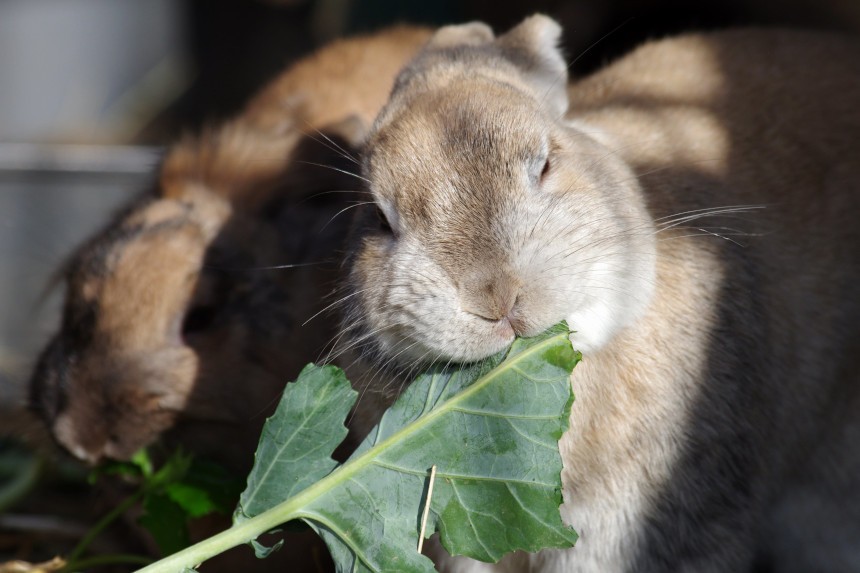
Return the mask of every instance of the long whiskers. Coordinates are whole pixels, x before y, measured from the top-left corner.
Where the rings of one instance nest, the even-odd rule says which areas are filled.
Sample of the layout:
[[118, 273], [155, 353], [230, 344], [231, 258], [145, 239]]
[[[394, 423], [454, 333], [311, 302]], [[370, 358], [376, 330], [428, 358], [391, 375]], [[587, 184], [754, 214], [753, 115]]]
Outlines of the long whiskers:
[[309, 122], [305, 121], [305, 124], [312, 129], [328, 143], [319, 140], [309, 133], [302, 130], [302, 134], [322, 145], [346, 159], [357, 165], [361, 165], [357, 159], [341, 146], [324, 133], [310, 124]]
[[330, 264], [334, 261], [331, 259], [326, 260], [306, 263], [299, 263], [276, 265], [245, 267], [227, 267], [218, 265], [206, 264], [202, 265], [202, 269], [223, 272], [249, 272], [267, 270], [273, 270], [308, 267], [326, 264]]
[[706, 208], [683, 212], [655, 219], [655, 223], [662, 229], [670, 228], [679, 224], [688, 222], [706, 217], [731, 215], [765, 209], [765, 205], [757, 205], [738, 205]]
[[346, 175], [356, 178], [369, 184], [370, 180], [362, 176], [352, 172], [329, 165], [303, 160], [296, 160], [296, 163], [306, 164], [323, 168], [339, 172]]
[[366, 205], [372, 205], [375, 203], [372, 201], [357, 201], [351, 205], [340, 210], [327, 221], [320, 230], [320, 232], [325, 229], [339, 216], [345, 212], [355, 208], [360, 207]]
[[315, 318], [329, 310], [345, 302], [349, 299], [353, 297], [361, 294], [366, 291], [372, 287], [367, 287], [369, 288], [359, 290], [351, 293], [328, 305], [313, 315], [304, 322], [303, 321], [302, 326], [305, 326]]

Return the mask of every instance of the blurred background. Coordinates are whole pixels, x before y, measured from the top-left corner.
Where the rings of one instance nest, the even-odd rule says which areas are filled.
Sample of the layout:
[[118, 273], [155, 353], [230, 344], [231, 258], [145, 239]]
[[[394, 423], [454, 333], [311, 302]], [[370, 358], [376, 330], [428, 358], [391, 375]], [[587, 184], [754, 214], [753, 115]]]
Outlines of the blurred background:
[[[56, 324], [61, 291], [51, 280], [64, 258], [119, 206], [149, 186], [163, 149], [181, 134], [235, 114], [246, 99], [293, 60], [333, 38], [398, 22], [436, 24], [481, 19], [501, 31], [535, 10], [547, 13], [562, 21], [573, 76], [585, 74], [647, 39], [682, 31], [741, 25], [788, 26], [839, 30], [850, 33], [860, 31], [860, 0], [585, 0], [436, 0], [428, 3], [381, 0], [0, 0], [0, 435], [26, 435], [23, 411], [26, 382], [35, 355]], [[4, 550], [0, 535], [0, 563]]]
[[479, 19], [503, 30], [533, 11], [543, 11], [559, 19], [565, 27], [565, 44], [574, 75], [585, 74], [646, 39], [686, 30], [742, 25], [785, 25], [860, 31], [860, 3], [856, 0], [617, 0], [437, 0], [433, 2], [402, 2], [395, 0], [169, 0], [124, 1], [104, 0], [0, 0], [0, 378], [0, 405], [17, 400], [34, 354], [56, 321], [58, 293], [51, 291], [49, 277], [66, 254], [131, 195], [146, 187], [163, 147], [183, 132], [234, 114], [249, 96], [293, 60], [330, 39], [403, 21], [437, 24]]

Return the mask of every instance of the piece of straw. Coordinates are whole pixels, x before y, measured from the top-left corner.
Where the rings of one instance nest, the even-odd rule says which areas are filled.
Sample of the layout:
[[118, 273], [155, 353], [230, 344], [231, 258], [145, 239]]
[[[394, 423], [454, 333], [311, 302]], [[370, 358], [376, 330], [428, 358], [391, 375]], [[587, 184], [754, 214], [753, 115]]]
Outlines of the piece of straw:
[[422, 551], [426, 528], [427, 520], [429, 512], [437, 466], [433, 465], [431, 469], [427, 494], [422, 517], [421, 526], [417, 549], [419, 553]]

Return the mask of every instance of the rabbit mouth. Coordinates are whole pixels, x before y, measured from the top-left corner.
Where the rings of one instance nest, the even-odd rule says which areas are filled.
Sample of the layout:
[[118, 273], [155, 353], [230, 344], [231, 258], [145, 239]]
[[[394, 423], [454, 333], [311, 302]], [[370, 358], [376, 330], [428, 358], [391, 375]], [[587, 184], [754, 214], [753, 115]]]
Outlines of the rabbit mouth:
[[446, 319], [440, 315], [440, 324], [428, 325], [410, 323], [406, 325], [393, 325], [381, 329], [375, 334], [377, 354], [381, 361], [399, 368], [406, 367], [412, 368], [417, 364], [427, 364], [444, 362], [461, 363], [475, 362], [493, 355], [507, 348], [515, 340], [518, 325], [507, 318], [492, 320], [469, 315], [451, 317]]

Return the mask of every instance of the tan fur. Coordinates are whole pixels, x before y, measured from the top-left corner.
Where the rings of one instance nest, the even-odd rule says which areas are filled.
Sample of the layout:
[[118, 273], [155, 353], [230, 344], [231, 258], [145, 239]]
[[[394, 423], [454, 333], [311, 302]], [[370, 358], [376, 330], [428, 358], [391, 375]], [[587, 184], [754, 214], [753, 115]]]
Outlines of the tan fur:
[[[511, 556], [494, 566], [436, 555], [442, 571], [690, 571], [750, 571], [756, 559], [777, 571], [856, 571], [860, 564], [860, 416], [860, 289], [860, 228], [855, 224], [860, 207], [860, 44], [847, 38], [803, 32], [750, 30], [686, 36], [647, 44], [594, 76], [575, 82], [564, 95], [564, 71], [556, 74], [557, 89], [540, 73], [558, 68], [557, 25], [538, 15], [504, 36], [475, 44], [472, 33], [456, 46], [457, 28], [444, 30], [443, 49], [428, 49], [404, 70], [370, 137], [364, 173], [391, 231], [368, 213], [361, 215], [350, 283], [357, 295], [348, 320], [357, 338], [405, 368], [417, 361], [479, 358], [499, 350], [515, 333], [528, 335], [566, 318], [586, 356], [571, 379], [576, 396], [569, 430], [560, 443], [565, 464], [563, 516], [582, 536], [573, 550]], [[737, 212], [711, 213], [698, 210], [745, 205]]]
[[298, 62], [285, 74], [275, 80], [251, 101], [244, 116], [253, 124], [271, 129], [281, 125], [286, 117], [300, 109], [303, 121], [296, 126], [301, 132], [307, 127], [325, 126], [339, 122], [349, 115], [354, 115], [368, 124], [373, 120], [390, 92], [393, 79], [408, 60], [430, 38], [430, 31], [412, 26], [400, 26], [387, 29], [383, 34], [361, 37], [359, 49], [355, 39], [338, 40], [328, 45], [325, 49]]
[[[329, 164], [339, 151], [326, 151], [323, 133], [353, 146], [389, 94], [396, 72], [430, 36], [427, 30], [402, 26], [383, 33], [336, 42], [294, 65], [252, 100], [240, 116], [171, 147], [161, 168], [158, 187], [129, 208], [73, 256], [67, 275], [68, 292], [62, 328], [43, 355], [32, 384], [33, 401], [51, 423], [58, 440], [78, 456], [93, 462], [104, 456], [125, 459], [173, 425], [178, 417], [196, 421], [194, 444], [234, 466], [248, 467], [260, 425], [276, 402], [280, 387], [321, 350], [330, 335], [324, 317], [303, 329], [297, 325], [323, 306], [319, 293], [334, 277], [331, 268], [253, 270], [259, 266], [326, 259], [337, 248], [348, 224], [343, 218], [334, 222], [323, 235], [306, 240], [302, 234], [318, 233], [333, 207], [295, 209], [300, 225], [280, 231], [278, 217], [265, 221], [263, 209], [273, 210], [281, 202], [299, 205], [321, 187], [355, 188], [355, 184], [320, 167], [302, 165], [302, 158]], [[195, 308], [221, 313], [216, 323], [186, 335], [182, 323]], [[205, 424], [231, 424], [227, 446]], [[323, 142], [309, 152], [302, 150], [315, 140]], [[284, 240], [304, 246], [284, 248]]]
[[161, 172], [162, 195], [169, 198], [182, 197], [182, 183], [189, 181], [203, 183], [210, 191], [227, 196], [233, 203], [251, 201], [253, 206], [262, 199], [252, 197], [270, 190], [272, 181], [290, 165], [288, 159], [301, 136], [319, 137], [317, 131], [353, 118], [368, 127], [390, 92], [393, 79], [402, 66], [428, 40], [429, 30], [401, 25], [387, 30], [382, 34], [339, 40], [295, 64], [253, 98], [239, 117], [200, 136], [189, 138], [174, 147], [168, 155]]

